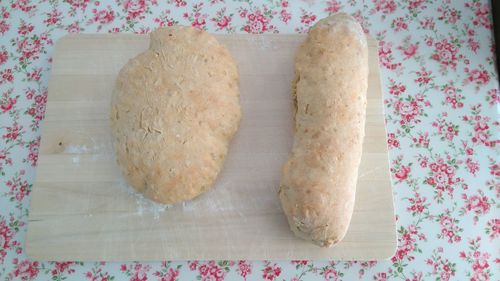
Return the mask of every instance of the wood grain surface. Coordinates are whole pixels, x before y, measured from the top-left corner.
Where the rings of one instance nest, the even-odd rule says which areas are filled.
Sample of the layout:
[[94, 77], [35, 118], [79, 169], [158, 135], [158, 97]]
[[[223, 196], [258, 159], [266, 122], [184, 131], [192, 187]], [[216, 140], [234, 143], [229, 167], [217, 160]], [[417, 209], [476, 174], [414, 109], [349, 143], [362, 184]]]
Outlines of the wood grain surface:
[[366, 132], [362, 161], [358, 181], [356, 203], [353, 218], [345, 239], [333, 248], [323, 249], [294, 237], [281, 210], [277, 193], [282, 167], [291, 149], [293, 132], [292, 102], [290, 91], [295, 50], [304, 39], [305, 35], [217, 35], [218, 39], [229, 48], [239, 65], [241, 86], [242, 119], [239, 131], [231, 144], [224, 168], [212, 190], [190, 202], [168, 207], [150, 202], [132, 191], [122, 179], [114, 159], [109, 126], [110, 97], [117, 73], [128, 60], [147, 48], [149, 41], [148, 36], [126, 34], [108, 35], [71, 35], [64, 37], [57, 42], [53, 56], [53, 65], [36, 178], [32, 193], [27, 238], [27, 254], [35, 260], [131, 261], [215, 259], [278, 260], [303, 259], [330, 260], [367, 260], [390, 258], [397, 247], [392, 193], [388, 162], [376, 42], [369, 39], [370, 69]]

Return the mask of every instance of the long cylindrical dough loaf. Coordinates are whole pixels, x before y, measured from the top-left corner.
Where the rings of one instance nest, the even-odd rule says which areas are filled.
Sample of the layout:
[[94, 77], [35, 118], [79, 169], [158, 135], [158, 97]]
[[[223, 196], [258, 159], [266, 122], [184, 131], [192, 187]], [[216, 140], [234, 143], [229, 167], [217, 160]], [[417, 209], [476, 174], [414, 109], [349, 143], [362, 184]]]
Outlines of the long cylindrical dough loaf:
[[296, 110], [295, 120], [296, 124], [292, 155], [283, 168], [283, 173], [280, 189], [280, 199], [291, 228], [296, 235], [324, 247], [329, 247], [337, 243], [344, 237], [350, 223], [354, 205], [357, 179], [362, 152], [366, 114], [366, 99], [368, 72], [367, 42], [361, 26], [348, 14], [336, 14], [318, 22], [310, 32], [305, 42], [299, 49], [295, 59], [295, 80], [293, 85]]

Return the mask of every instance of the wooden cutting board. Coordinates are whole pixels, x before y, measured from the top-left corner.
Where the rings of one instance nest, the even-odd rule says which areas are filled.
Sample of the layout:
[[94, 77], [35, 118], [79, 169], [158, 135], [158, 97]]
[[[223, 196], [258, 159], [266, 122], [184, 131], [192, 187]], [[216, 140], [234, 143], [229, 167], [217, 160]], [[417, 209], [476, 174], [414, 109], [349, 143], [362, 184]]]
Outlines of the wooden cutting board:
[[148, 260], [226, 259], [269, 260], [311, 259], [328, 260], [372, 260], [389, 258], [396, 250], [395, 220], [387, 153], [376, 41], [370, 40], [370, 69], [366, 132], [362, 162], [359, 175], [354, 215], [348, 232], [344, 240], [333, 248], [323, 249], [295, 237], [290, 230], [281, 208], [277, 193], [282, 167], [291, 150], [293, 131], [292, 102], [290, 91], [294, 54], [305, 35], [217, 35], [218, 39], [229, 48], [239, 65], [241, 79], [241, 99], [243, 115], [240, 128], [231, 145], [224, 168], [213, 189], [191, 202], [171, 207], [155, 204], [134, 193], [123, 180], [115, 164], [108, 119], [111, 93], [117, 73], [127, 61], [148, 47], [149, 37], [142, 35], [72, 35], [64, 37], [57, 42], [53, 56], [53, 66], [36, 178], [32, 193], [27, 238], [27, 253], [31, 258], [39, 260], [117, 261]]

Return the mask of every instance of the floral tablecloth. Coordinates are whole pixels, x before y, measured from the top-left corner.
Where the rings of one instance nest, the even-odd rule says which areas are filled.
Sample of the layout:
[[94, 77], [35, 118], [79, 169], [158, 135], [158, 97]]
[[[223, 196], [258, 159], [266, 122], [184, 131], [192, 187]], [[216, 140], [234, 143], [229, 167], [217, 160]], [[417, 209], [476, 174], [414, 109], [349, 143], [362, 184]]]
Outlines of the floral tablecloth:
[[[0, 0], [0, 280], [254, 280], [359, 280], [500, 280], [500, 218], [499, 214], [500, 178], [499, 88], [495, 60], [490, 7], [488, 0], [427, 1], [421, 0], [305, 1], [269, 0], [265, 1], [235, 0], [188, 1], [184, 0], [127, 0], [105, 1], [81, 0]], [[42, 262], [30, 260], [25, 253], [25, 239], [29, 206], [29, 195], [33, 184], [47, 95], [47, 88], [54, 42], [66, 33], [125, 32], [146, 33], [157, 27], [175, 24], [191, 25], [214, 32], [283, 33], [306, 32], [318, 19], [340, 10], [355, 16], [367, 32], [378, 39], [382, 82], [387, 114], [387, 126], [397, 221], [398, 245], [396, 254], [388, 261], [321, 262], [317, 261], [201, 261], [142, 263], [64, 262]]]

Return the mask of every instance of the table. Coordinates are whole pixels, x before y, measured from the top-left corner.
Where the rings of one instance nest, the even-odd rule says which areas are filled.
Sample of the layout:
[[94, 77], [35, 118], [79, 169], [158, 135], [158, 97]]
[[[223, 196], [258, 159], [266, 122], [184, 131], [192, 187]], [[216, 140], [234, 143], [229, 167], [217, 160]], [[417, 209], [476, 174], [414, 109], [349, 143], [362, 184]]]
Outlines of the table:
[[[179, 280], [353, 280], [357, 279], [380, 280], [496, 280], [500, 279], [499, 264], [500, 218], [498, 208], [500, 194], [499, 85], [494, 62], [491, 11], [487, 0], [447, 1], [408, 0], [326, 1], [305, 0], [301, 1], [268, 0], [263, 2], [223, 0], [200, 1], [174, 0], [162, 1], [148, 0], [100, 1], [81, 0], [47, 1], [5, 0], [0, 6], [0, 278], [8, 280]], [[339, 11], [344, 11], [354, 15], [368, 33], [378, 39], [382, 81], [387, 115], [388, 144], [390, 151], [399, 245], [395, 256], [386, 261], [354, 261], [350, 262], [306, 261], [193, 261], [186, 262], [126, 263], [39, 262], [30, 260], [25, 253], [24, 244], [29, 206], [29, 196], [33, 183], [45, 107], [52, 52], [55, 41], [66, 33], [125, 32], [147, 33], [156, 27], [177, 24], [192, 25], [212, 32], [285, 33], [305, 33], [318, 19]]]

